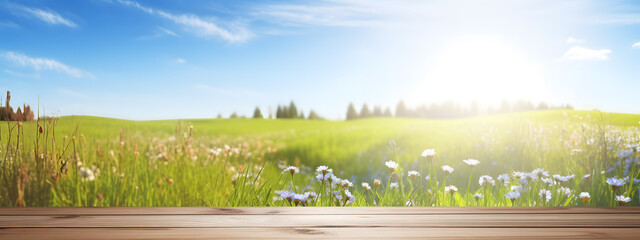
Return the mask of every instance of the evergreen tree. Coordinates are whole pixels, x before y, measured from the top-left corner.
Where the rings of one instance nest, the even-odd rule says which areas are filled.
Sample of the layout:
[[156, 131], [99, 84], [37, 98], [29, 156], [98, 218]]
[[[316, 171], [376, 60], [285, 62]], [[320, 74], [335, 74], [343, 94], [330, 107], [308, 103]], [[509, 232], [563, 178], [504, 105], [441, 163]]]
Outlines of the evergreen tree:
[[354, 103], [350, 103], [348, 107], [347, 113], [346, 115], [346, 119], [349, 120], [353, 120], [358, 118], [358, 114], [353, 104]]
[[233, 119], [234, 118], [238, 118], [238, 116], [236, 112], [234, 112], [229, 116], [231, 117], [228, 117]]
[[305, 119], [305, 116], [303, 112], [301, 111], [298, 117], [300, 119]]
[[256, 119], [262, 119], [264, 118], [259, 108], [257, 107], [256, 107], [253, 114], [253, 118]]
[[367, 103], [363, 104], [359, 117], [362, 118], [368, 118], [372, 117], [372, 114], [370, 110], [369, 109], [368, 105], [366, 104]]
[[384, 117], [393, 117], [391, 111], [389, 107], [385, 108], [385, 110], [383, 114]]
[[316, 113], [316, 112], [312, 110], [309, 112], [308, 119], [311, 120], [323, 120], [323, 118]]
[[278, 105], [276, 113], [276, 119], [280, 119], [283, 118], [282, 111], [282, 109], [280, 105]]
[[396, 117], [410, 117], [410, 113], [403, 101], [402, 100], [397, 104], [396, 109]]
[[382, 109], [380, 106], [375, 106], [373, 112], [373, 116], [376, 117], [381, 117], [383, 116]]
[[296, 106], [294, 102], [292, 100], [291, 102], [288, 111], [287, 119], [288, 118], [294, 118], [298, 117], [298, 111]]

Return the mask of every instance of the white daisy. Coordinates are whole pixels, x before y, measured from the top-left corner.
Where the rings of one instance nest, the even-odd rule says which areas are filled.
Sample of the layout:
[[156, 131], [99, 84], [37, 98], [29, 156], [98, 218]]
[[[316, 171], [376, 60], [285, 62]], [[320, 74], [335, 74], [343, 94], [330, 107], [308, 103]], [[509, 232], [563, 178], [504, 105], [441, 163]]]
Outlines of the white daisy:
[[477, 193], [473, 195], [475, 196], [474, 197], [476, 200], [477, 201], [485, 196], [481, 193]]
[[392, 183], [390, 184], [390, 188], [397, 188], [395, 189], [399, 188], [399, 183], [397, 182]]
[[475, 159], [466, 159], [468, 160], [463, 160], [463, 162], [470, 166], [475, 166], [479, 164], [479, 161]]
[[458, 191], [458, 188], [452, 185], [448, 186], [445, 186], [445, 192], [448, 192], [453, 195], [454, 193]]
[[353, 185], [350, 181], [346, 179], [342, 179], [340, 182], [340, 185], [346, 188], [349, 187], [353, 186]]
[[295, 173], [299, 173], [299, 168], [294, 166], [288, 166], [288, 167], [284, 169], [282, 173], [289, 172], [290, 172], [292, 176]]
[[445, 165], [441, 167], [443, 171], [447, 174], [448, 174], [452, 173], [455, 169], [447, 165]]
[[582, 199], [585, 206], [586, 206], [591, 197], [590, 198], [590, 194], [587, 192], [582, 192], [578, 195], [580, 196], [578, 197]]
[[317, 167], [316, 171], [319, 172], [323, 174], [332, 173], [333, 171], [333, 170], [328, 168], [328, 166], [321, 166]]
[[611, 178], [607, 178], [606, 181], [607, 183], [611, 185], [613, 190], [615, 191], [616, 190], [621, 186], [627, 183], [625, 181], [624, 179]]
[[374, 188], [376, 188], [380, 186], [381, 184], [381, 180], [377, 179], [374, 179], [373, 184], [374, 184]]
[[624, 195], [619, 195], [621, 196], [616, 196], [615, 199], [619, 204], [620, 205], [622, 205], [629, 202], [630, 200], [631, 202], [631, 198], [623, 196]]
[[539, 193], [539, 197], [546, 202], [548, 202], [551, 198], [551, 193], [550, 191], [545, 189], [541, 189]]
[[413, 180], [416, 178], [414, 177], [421, 175], [416, 171], [411, 170], [413, 171], [408, 171], [408, 176]]
[[80, 174], [83, 178], [84, 179], [82, 180], [93, 181], [95, 180], [95, 176], [94, 172], [90, 169], [82, 167], [80, 169]]
[[394, 170], [398, 168], [398, 163], [395, 162], [391, 160], [386, 162], [385, 161], [385, 165], [389, 168], [390, 171], [396, 171]]
[[421, 156], [426, 158], [430, 160], [434, 157], [436, 153], [435, 149], [426, 149], [422, 152]]
[[566, 187], [561, 187], [557, 189], [557, 191], [558, 193], [567, 197], [570, 197], [571, 195], [571, 189], [570, 189]]
[[511, 191], [513, 192], [509, 192], [504, 195], [507, 198], [511, 200], [515, 200], [519, 198], [520, 198], [521, 194], [519, 191]]
[[510, 179], [508, 174], [504, 173], [506, 174], [502, 174], [497, 177], [497, 180], [502, 181], [505, 185], [509, 183]]
[[491, 176], [487, 175], [484, 175], [479, 178], [479, 184], [483, 186], [491, 186], [495, 185], [495, 181]]
[[368, 190], [372, 189], [371, 188], [369, 184], [370, 183], [364, 182], [363, 181], [362, 186], [365, 191]]

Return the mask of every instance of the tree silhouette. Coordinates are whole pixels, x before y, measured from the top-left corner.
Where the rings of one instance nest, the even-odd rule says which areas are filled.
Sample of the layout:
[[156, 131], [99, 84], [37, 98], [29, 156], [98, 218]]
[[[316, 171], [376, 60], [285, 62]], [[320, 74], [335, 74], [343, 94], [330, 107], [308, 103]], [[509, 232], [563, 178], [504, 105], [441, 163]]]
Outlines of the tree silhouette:
[[358, 114], [353, 104], [354, 103], [350, 103], [347, 110], [346, 117], [347, 120], [353, 120], [358, 118]]
[[264, 118], [259, 108], [257, 107], [256, 107], [253, 114], [253, 118], [256, 119], [262, 119]]

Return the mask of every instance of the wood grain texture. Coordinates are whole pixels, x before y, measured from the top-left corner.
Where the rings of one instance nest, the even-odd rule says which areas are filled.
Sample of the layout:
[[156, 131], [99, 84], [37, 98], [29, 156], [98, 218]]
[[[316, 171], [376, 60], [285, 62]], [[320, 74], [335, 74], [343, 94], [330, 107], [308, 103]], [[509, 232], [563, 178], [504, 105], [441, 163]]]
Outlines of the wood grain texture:
[[82, 208], [64, 207], [30, 207], [24, 208], [0, 207], [0, 216], [7, 215], [127, 215], [131, 214], [136, 215], [310, 215], [356, 215], [371, 214], [378, 215], [382, 214], [389, 215], [428, 215], [451, 214], [561, 214], [567, 213], [574, 214], [640, 214], [640, 207], [524, 207], [307, 207], [303, 208], [283, 207], [240, 207], [236, 208], [194, 207], [86, 207]]
[[359, 239], [424, 238], [457, 239], [479, 238], [484, 239], [555, 239], [559, 238], [578, 239], [631, 239], [640, 237], [640, 208], [631, 207], [615, 208], [577, 208], [573, 207], [533, 208], [509, 208], [383, 207], [342, 208], [338, 207], [318, 208], [267, 208], [263, 207], [253, 208], [135, 208], [0, 208], [0, 239], [213, 239], [223, 239]]
[[427, 229], [417, 228], [241, 228], [106, 228], [11, 228], [9, 229], [0, 229], [0, 239], [67, 239], [71, 240], [78, 239], [210, 239], [396, 239], [400, 238], [417, 239], [433, 238], [444, 239], [582, 239], [630, 239], [640, 237], [640, 229], [634, 228], [560, 228], [548, 229], [526, 228], [431, 228]]

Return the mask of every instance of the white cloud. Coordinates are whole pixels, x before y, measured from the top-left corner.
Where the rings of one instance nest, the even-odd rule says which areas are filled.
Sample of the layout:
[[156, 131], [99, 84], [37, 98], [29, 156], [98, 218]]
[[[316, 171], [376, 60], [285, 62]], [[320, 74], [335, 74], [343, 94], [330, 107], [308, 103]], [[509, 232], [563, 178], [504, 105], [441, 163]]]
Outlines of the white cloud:
[[117, 0], [117, 2], [126, 6], [137, 8], [149, 14], [153, 14], [172, 21], [177, 24], [181, 25], [192, 31], [197, 35], [201, 37], [219, 37], [230, 42], [244, 42], [253, 36], [242, 24], [237, 23], [231, 24], [227, 24], [226, 28], [211, 20], [202, 18], [192, 14], [178, 14], [178, 15], [155, 9], [143, 6], [136, 2], [125, 0]]
[[583, 43], [586, 41], [582, 39], [577, 39], [573, 37], [570, 37], [565, 41], [569, 44], [579, 43]]
[[177, 63], [182, 64], [186, 63], [186, 60], [182, 58], [178, 58], [174, 61]]
[[92, 74], [82, 70], [75, 68], [69, 66], [58, 61], [52, 59], [38, 58], [34, 58], [18, 53], [11, 52], [7, 52], [4, 56], [6, 59], [17, 64], [24, 66], [30, 67], [37, 71], [48, 70], [65, 73], [71, 76], [78, 78], [95, 78]]
[[605, 60], [609, 59], [608, 55], [612, 53], [612, 51], [608, 49], [604, 49], [598, 50], [584, 48], [582, 47], [575, 46], [571, 48], [564, 54], [564, 58], [570, 60]]
[[142, 40], [148, 40], [157, 38], [165, 36], [181, 37], [179, 35], [172, 31], [165, 28], [159, 27], [157, 27], [154, 34], [153, 35], [143, 36], [142, 36], [137, 39]]
[[640, 48], [640, 42], [638, 42], [634, 44], [631, 46], [634, 48]]
[[64, 25], [70, 27], [77, 27], [77, 24], [72, 21], [61, 16], [57, 13], [53, 11], [49, 10], [49, 11], [41, 9], [36, 8], [32, 8], [16, 4], [12, 4], [9, 6], [13, 9], [16, 9], [30, 16], [38, 19], [47, 23], [55, 25]]

